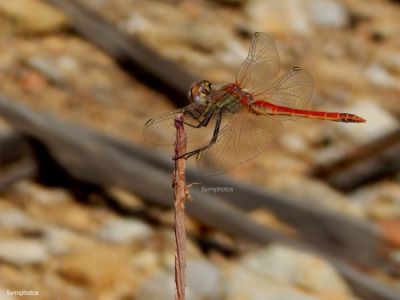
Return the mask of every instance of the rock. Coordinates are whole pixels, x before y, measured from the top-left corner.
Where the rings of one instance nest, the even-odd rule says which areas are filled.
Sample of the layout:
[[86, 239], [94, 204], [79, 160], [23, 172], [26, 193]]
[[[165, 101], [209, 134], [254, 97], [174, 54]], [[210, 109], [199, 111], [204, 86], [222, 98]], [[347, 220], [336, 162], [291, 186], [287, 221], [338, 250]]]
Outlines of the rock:
[[20, 181], [14, 185], [13, 190], [17, 197], [21, 198], [24, 200], [29, 199], [29, 201], [33, 201], [38, 204], [43, 205], [54, 206], [67, 203], [73, 200], [69, 194], [64, 189], [58, 188], [47, 188], [43, 187], [38, 184], [28, 181]]
[[8, 209], [0, 212], [0, 227], [6, 228], [19, 229], [25, 230], [26, 229], [31, 229], [38, 226], [38, 223], [34, 221], [28, 216], [24, 213], [15, 209]]
[[279, 219], [279, 218], [270, 211], [264, 208], [257, 208], [248, 213], [252, 220], [266, 227], [277, 230], [277, 231], [282, 233], [286, 235], [296, 236], [297, 232], [297, 230], [293, 227]]
[[24, 31], [36, 33], [47, 33], [56, 31], [67, 26], [67, 21], [64, 15], [58, 10], [42, 1], [36, 0], [14, 0], [10, 1], [0, 1], [0, 13], [5, 15], [14, 20], [19, 28]]
[[280, 145], [281, 143], [284, 148], [284, 149], [293, 154], [298, 155], [304, 154], [310, 151], [309, 146], [304, 138], [299, 134], [294, 132], [290, 132], [288, 131], [281, 135], [279, 139]]
[[254, 28], [254, 31], [263, 31], [275, 35], [286, 35], [289, 33], [293, 33], [301, 35], [309, 35], [312, 33], [312, 29], [310, 25], [310, 20], [303, 2], [296, 0], [275, 0], [271, 1], [257, 0], [251, 0], [253, 1], [248, 1], [245, 7], [245, 12], [250, 22], [250, 28]]
[[[400, 250], [396, 250], [398, 251], [393, 251], [390, 255], [391, 259], [395, 262], [400, 265]], [[400, 285], [399, 286], [400, 288]]]
[[[175, 287], [174, 274], [171, 272], [163, 271], [147, 279], [140, 285], [136, 295], [133, 299], [138, 300], [155, 300], [174, 299], [175, 295]], [[198, 300], [203, 299], [195, 295], [191, 289], [190, 285], [186, 285], [186, 300]]]
[[57, 66], [65, 73], [70, 73], [75, 74], [80, 71], [80, 67], [78, 62], [74, 56], [73, 55], [65, 54], [60, 56], [57, 59]]
[[368, 121], [364, 123], [354, 124], [346, 124], [346, 127], [339, 123], [333, 124], [336, 128], [349, 136], [358, 143], [365, 143], [370, 142], [398, 128], [399, 124], [397, 120], [388, 112], [386, 111], [377, 104], [367, 99], [364, 99], [357, 102], [357, 104], [347, 108], [343, 108], [344, 111], [357, 114]]
[[346, 27], [349, 23], [349, 14], [346, 7], [338, 1], [332, 0], [313, 0], [308, 5], [311, 19], [313, 23], [321, 27], [330, 28], [341, 28]]
[[226, 277], [225, 290], [225, 300], [259, 300], [263, 299], [274, 300], [321, 300], [321, 299], [308, 294], [300, 290], [287, 285], [272, 281], [264, 277], [260, 276], [245, 268], [238, 267], [231, 269]]
[[[332, 299], [354, 299], [345, 283], [336, 272], [334, 268], [322, 259], [312, 255], [286, 247], [277, 244], [273, 244], [255, 253], [249, 254], [242, 258], [228, 273], [226, 280], [227, 299], [302, 299], [307, 300], [322, 299], [327, 300]], [[246, 285], [246, 289], [242, 288]]]
[[370, 218], [377, 220], [391, 219], [400, 218], [400, 188], [399, 184], [394, 182], [388, 181], [384, 181], [373, 185], [374, 186], [367, 186], [359, 189], [350, 196], [352, 202], [357, 202], [364, 210], [366, 215]]
[[10, 295], [9, 295], [5, 292], [10, 289], [4, 286], [0, 286], [0, 300], [9, 300], [14, 299], [14, 297]]
[[400, 248], [400, 218], [398, 219], [390, 219], [382, 220], [379, 222], [379, 226], [386, 242], [396, 247], [396, 248]]
[[[267, 170], [269, 171], [267, 176], [263, 176], [258, 179], [261, 184], [265, 184], [269, 187], [274, 188], [274, 182], [273, 178], [278, 177], [285, 177], [287, 173], [290, 176], [304, 174], [309, 170], [310, 164], [301, 157], [301, 153], [298, 157], [294, 155], [289, 155], [283, 151], [279, 152], [275, 151], [271, 151], [267, 152], [268, 150], [265, 153], [261, 154], [259, 158], [256, 158], [258, 163]], [[272, 177], [272, 181], [270, 180]]]
[[[204, 259], [188, 258], [186, 266], [187, 266], [186, 272], [187, 284], [186, 289], [187, 299], [220, 299], [221, 291], [221, 275], [219, 269], [213, 264]], [[174, 275], [172, 271], [159, 271], [142, 282], [142, 283], [139, 287], [136, 299], [155, 299], [153, 300], [173, 299], [175, 294]], [[171, 270], [174, 268], [167, 268]]]
[[51, 211], [52, 215], [50, 216], [43, 215], [42, 217], [50, 220], [58, 224], [69, 228], [73, 230], [84, 232], [90, 231], [91, 232], [95, 231], [99, 227], [98, 223], [94, 217], [93, 211], [81, 205], [67, 203], [66, 205], [59, 205], [57, 210], [57, 207], [52, 207]]
[[149, 238], [153, 231], [148, 225], [142, 222], [131, 219], [130, 220], [120, 219], [114, 219], [105, 223], [98, 234], [103, 239], [109, 242], [119, 244], [126, 244], [137, 241], [143, 240]]
[[141, 251], [136, 251], [131, 260], [131, 267], [144, 277], [154, 274], [158, 271], [163, 267], [162, 261], [160, 258], [160, 251], [151, 249], [145, 248]]
[[219, 270], [217, 266], [208, 261], [204, 259], [191, 259], [189, 258], [187, 262], [187, 283], [190, 287], [194, 294], [201, 299], [218, 299], [221, 293], [221, 275]]
[[22, 266], [42, 263], [47, 260], [48, 256], [47, 250], [44, 245], [40, 242], [36, 240], [30, 239], [10, 239], [6, 240], [4, 239], [0, 241], [0, 259], [12, 264], [19, 266]]
[[284, 176], [271, 176], [268, 180], [267, 186], [270, 190], [310, 204], [311, 205], [318, 205], [322, 207], [328, 208], [341, 213], [355, 217], [362, 217], [363, 213], [358, 204], [351, 203], [344, 196], [327, 185], [315, 179], [307, 178], [301, 175], [295, 175], [287, 174]]
[[56, 56], [47, 53], [45, 54], [35, 54], [27, 58], [27, 64], [43, 75], [48, 80], [60, 84], [65, 83], [69, 78], [80, 75], [81, 69], [77, 60], [73, 55], [67, 55], [67, 54]]
[[[35, 285], [33, 286], [39, 290], [40, 300], [41, 299], [57, 299], [62, 294], [64, 299], [90, 299], [101, 298], [97, 296], [83, 285], [74, 284], [74, 282], [70, 282], [55, 272], [49, 272], [45, 275], [45, 279], [43, 279], [43, 273], [38, 276], [38, 282], [42, 283], [43, 288], [39, 285]], [[23, 279], [24, 281], [28, 281], [25, 275]], [[35, 297], [38, 299], [39, 297]]]
[[64, 255], [68, 253], [80, 251], [80, 250], [89, 246], [94, 246], [90, 242], [88, 238], [80, 235], [68, 229], [64, 228], [51, 227], [46, 229], [44, 236], [44, 243], [51, 254], [56, 255]]
[[234, 38], [227, 40], [226, 43], [226, 49], [221, 50], [216, 52], [215, 56], [218, 62], [219, 62], [224, 65], [228, 66], [232, 68], [232, 72], [231, 77], [234, 73], [234, 71], [238, 69], [248, 54], [248, 48], [234, 39]]
[[399, 90], [399, 88], [400, 80], [389, 72], [387, 69], [382, 66], [378, 64], [371, 64], [373, 65], [368, 66], [365, 71], [365, 75], [368, 81], [374, 85], [379, 87], [388, 88], [392, 88], [398, 90]]
[[143, 208], [143, 200], [134, 194], [126, 191], [126, 190], [120, 188], [114, 187], [109, 187], [111, 188], [107, 188], [107, 192], [113, 197], [120, 203], [128, 207], [133, 209], [136, 208]]
[[132, 289], [136, 290], [136, 288], [141, 279], [142, 274], [131, 268], [129, 261], [134, 254], [129, 247], [119, 247], [115, 245], [111, 245], [91, 239], [91, 245], [81, 249], [70, 255], [61, 256], [55, 260], [52, 266], [57, 274], [67, 282], [75, 286], [84, 287], [96, 293], [98, 297], [90, 297], [84, 299], [94, 299], [98, 298], [105, 299], [126, 299], [121, 294], [129, 295]]
[[265, 276], [280, 281], [288, 283], [296, 284], [310, 290], [319, 291], [331, 290], [334, 292], [347, 293], [349, 290], [344, 282], [336, 272], [334, 268], [326, 262], [320, 258], [304, 252], [297, 251], [293, 249], [276, 244], [273, 244], [256, 253], [249, 255], [242, 260], [242, 264], [261, 276]]
[[64, 82], [65, 80], [64, 76], [63, 74], [55, 64], [50, 57], [46, 56], [45, 56], [36, 55], [28, 59], [28, 65], [29, 65], [33, 68], [39, 72], [49, 80], [53, 82], [60, 83]]
[[206, 26], [197, 26], [189, 27], [182, 35], [186, 42], [196, 49], [202, 49], [209, 52], [215, 51], [215, 49], [224, 49], [228, 43], [235, 39], [231, 32], [231, 31], [224, 27], [220, 26], [214, 26], [210, 24]]
[[398, 49], [386, 48], [379, 48], [375, 59], [376, 63], [381, 64], [385, 69], [389, 70], [394, 74], [399, 74], [400, 72], [400, 52], [396, 50]]
[[249, 0], [215, 0], [213, 1], [219, 2], [223, 4], [233, 5], [237, 5], [245, 3], [245, 2]]
[[346, 149], [341, 148], [336, 146], [337, 145], [331, 145], [333, 146], [323, 148], [316, 151], [310, 151], [310, 157], [309, 159], [314, 162], [314, 165], [318, 164], [323, 165], [325, 165], [337, 161], [346, 155]]

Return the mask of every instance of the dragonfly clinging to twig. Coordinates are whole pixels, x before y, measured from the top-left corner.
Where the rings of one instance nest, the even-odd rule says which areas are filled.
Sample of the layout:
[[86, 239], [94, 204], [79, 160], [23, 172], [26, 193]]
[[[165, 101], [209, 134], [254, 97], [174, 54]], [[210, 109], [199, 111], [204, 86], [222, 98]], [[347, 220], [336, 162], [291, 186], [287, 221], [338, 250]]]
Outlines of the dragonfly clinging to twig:
[[173, 144], [175, 136], [173, 124], [175, 116], [180, 112], [184, 112], [184, 122], [188, 142], [194, 142], [197, 146], [183, 155], [184, 159], [195, 155], [199, 166], [225, 172], [263, 152], [280, 131], [282, 120], [301, 117], [343, 122], [350, 122], [354, 123], [365, 122], [363, 118], [353, 114], [347, 113], [318, 111], [308, 110], [307, 106], [311, 97], [313, 88], [313, 80], [311, 75], [304, 69], [296, 67], [279, 77], [279, 56], [272, 38], [268, 34], [258, 32], [254, 34], [247, 58], [238, 70], [235, 82], [214, 87], [211, 82], [204, 80], [193, 84], [189, 92], [189, 97], [191, 104], [177, 111], [166, 113], [151, 119], [145, 124], [144, 135], [146, 140], [156, 144]]

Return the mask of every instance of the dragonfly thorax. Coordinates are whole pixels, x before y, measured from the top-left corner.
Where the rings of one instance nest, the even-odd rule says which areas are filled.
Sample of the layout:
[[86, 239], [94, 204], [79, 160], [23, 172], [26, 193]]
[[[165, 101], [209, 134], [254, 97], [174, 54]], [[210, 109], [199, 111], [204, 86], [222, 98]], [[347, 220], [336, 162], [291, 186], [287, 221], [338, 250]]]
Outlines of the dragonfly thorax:
[[242, 107], [241, 99], [243, 92], [240, 87], [235, 84], [228, 84], [221, 87], [213, 93], [218, 97], [215, 97], [215, 104], [218, 109], [223, 111], [227, 111], [233, 113], [239, 112]]

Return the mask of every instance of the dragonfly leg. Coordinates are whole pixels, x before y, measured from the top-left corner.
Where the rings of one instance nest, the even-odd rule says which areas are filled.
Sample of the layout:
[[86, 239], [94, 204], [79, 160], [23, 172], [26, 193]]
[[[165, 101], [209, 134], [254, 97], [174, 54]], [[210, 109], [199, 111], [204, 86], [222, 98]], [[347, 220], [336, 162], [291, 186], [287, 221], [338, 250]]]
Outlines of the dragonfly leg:
[[[197, 108], [193, 109], [199, 114], [199, 116], [195, 116], [193, 112], [191, 111], [185, 111], [185, 114], [187, 114], [192, 117], [192, 118], [197, 120], [203, 113], [198, 110]], [[197, 126], [195, 126], [184, 122], [184, 124], [189, 125], [189, 126], [197, 128], [201, 126], [200, 124], [204, 121], [204, 120], [200, 122], [199, 123]], [[206, 118], [208, 114], [209, 114], [210, 110], [206, 112]]]
[[[174, 160], [181, 158], [187, 159], [194, 155], [195, 155], [203, 151], [209, 147], [217, 141], [219, 131], [221, 123], [222, 115], [222, 111], [220, 111], [218, 115], [218, 116], [211, 141], [210, 142], [210, 143], [205, 146], [200, 148], [184, 154], [178, 157], [174, 157]], [[209, 119], [207, 122], [208, 123]]]
[[[207, 126], [211, 118], [214, 111], [213, 109], [209, 109], [206, 114], [204, 119], [196, 125], [194, 125], [187, 123], [184, 120], [183, 122], [184, 124], [194, 128], [198, 128], [202, 126]], [[195, 118], [195, 116], [190, 112], [187, 113], [192, 117]]]
[[[198, 108], [194, 108], [194, 109], [198, 114], [198, 116], [200, 116], [204, 114], [204, 112], [201, 112]], [[190, 111], [188, 112], [187, 113], [191, 116], [196, 119], [197, 117]], [[206, 112], [209, 113], [209, 110]]]

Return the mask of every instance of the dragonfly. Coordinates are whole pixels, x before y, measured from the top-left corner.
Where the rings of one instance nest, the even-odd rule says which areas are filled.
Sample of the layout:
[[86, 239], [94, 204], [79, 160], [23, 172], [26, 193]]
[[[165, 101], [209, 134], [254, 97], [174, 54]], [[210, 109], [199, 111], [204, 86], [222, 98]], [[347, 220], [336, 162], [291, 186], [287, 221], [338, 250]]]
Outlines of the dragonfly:
[[306, 118], [326, 120], [338, 122], [357, 123], [366, 122], [363, 118], [351, 113], [316, 111], [307, 109], [312, 93], [314, 84], [313, 79], [309, 72], [299, 67], [295, 67], [280, 76], [280, 60], [273, 38], [265, 33], [258, 32], [253, 35], [251, 45], [247, 57], [237, 72], [235, 82], [213, 86], [211, 82], [204, 80], [194, 83], [190, 88], [188, 97], [190, 101], [189, 105], [178, 110], [162, 114], [147, 121], [144, 128], [144, 138], [151, 143], [162, 145], [173, 145], [175, 141], [174, 119], [178, 113], [184, 113], [184, 126], [187, 138], [186, 142], [190, 144], [188, 152], [180, 157], [186, 159], [195, 156], [198, 167], [220, 173], [224, 173], [264, 152], [271, 143], [282, 130], [282, 121], [300, 118]]

